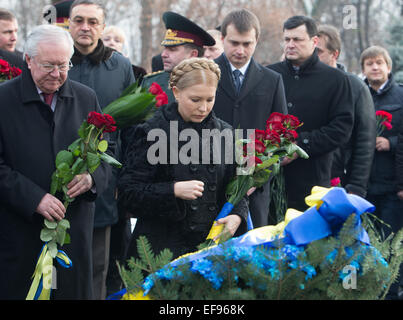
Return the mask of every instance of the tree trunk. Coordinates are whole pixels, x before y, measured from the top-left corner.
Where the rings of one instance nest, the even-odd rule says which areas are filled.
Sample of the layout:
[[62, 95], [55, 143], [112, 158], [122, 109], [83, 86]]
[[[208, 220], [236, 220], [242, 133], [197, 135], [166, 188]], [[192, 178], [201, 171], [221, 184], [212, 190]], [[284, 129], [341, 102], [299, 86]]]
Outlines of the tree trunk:
[[141, 44], [141, 65], [147, 70], [151, 70], [152, 48], [152, 1], [150, 0], [142, 0], [141, 3], [142, 8], [142, 12], [140, 20]]

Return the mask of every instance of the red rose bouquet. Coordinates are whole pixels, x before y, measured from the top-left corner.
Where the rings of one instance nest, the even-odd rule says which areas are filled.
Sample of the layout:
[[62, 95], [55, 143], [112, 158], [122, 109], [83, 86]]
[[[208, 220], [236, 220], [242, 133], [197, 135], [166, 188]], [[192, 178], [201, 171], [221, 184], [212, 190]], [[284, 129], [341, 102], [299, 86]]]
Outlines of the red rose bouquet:
[[21, 70], [19, 68], [10, 66], [10, 65], [7, 61], [0, 59], [0, 82], [2, 82], [13, 79], [14, 78], [21, 74]]
[[376, 117], [377, 133], [377, 137], [381, 136], [381, 135], [384, 130], [384, 129], [391, 130], [392, 128], [391, 122], [392, 120], [392, 116], [391, 114], [387, 112], [382, 110], [378, 110], [377, 112], [376, 110]]
[[[224, 206], [215, 221], [225, 217], [230, 213], [233, 208], [247, 193], [253, 187], [257, 188], [263, 186], [269, 179], [272, 174], [277, 174], [279, 170], [281, 159], [285, 157], [293, 157], [296, 152], [300, 158], [308, 159], [306, 152], [295, 143], [298, 136], [296, 129], [302, 125], [297, 117], [290, 115], [285, 115], [276, 112], [271, 114], [267, 121], [265, 130], [260, 130], [256, 129], [254, 134], [248, 139], [241, 139], [236, 142], [237, 148], [242, 150], [241, 159], [236, 163], [242, 163], [237, 170], [237, 174], [227, 186], [226, 193], [228, 201]], [[207, 238], [211, 240], [217, 239], [223, 228], [223, 225], [214, 223]]]

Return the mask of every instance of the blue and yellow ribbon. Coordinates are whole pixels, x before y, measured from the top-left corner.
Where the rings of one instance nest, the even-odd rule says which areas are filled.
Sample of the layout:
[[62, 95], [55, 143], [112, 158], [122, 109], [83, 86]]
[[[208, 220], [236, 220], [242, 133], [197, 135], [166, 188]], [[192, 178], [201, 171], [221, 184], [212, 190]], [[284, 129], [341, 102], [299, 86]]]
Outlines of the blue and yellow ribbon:
[[[33, 276], [33, 280], [29, 291], [27, 295], [26, 300], [50, 300], [51, 290], [52, 286], [53, 272], [53, 259], [48, 248], [47, 242], [43, 246], [37, 262]], [[65, 268], [72, 268], [72, 262], [64, 251], [58, 250], [57, 254], [55, 258], [58, 263]]]

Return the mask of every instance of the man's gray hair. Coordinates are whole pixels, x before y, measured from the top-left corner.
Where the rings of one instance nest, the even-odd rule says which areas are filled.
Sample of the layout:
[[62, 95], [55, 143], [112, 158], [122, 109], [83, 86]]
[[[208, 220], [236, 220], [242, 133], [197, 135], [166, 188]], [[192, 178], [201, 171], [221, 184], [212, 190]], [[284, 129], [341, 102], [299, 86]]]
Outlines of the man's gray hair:
[[74, 52], [74, 42], [69, 32], [63, 28], [53, 25], [44, 24], [34, 27], [28, 36], [24, 46], [24, 61], [27, 54], [30, 57], [35, 57], [38, 53], [38, 44], [43, 43], [51, 43], [56, 46], [63, 42], [63, 40], [70, 50], [70, 54], [69, 58], [71, 58]]

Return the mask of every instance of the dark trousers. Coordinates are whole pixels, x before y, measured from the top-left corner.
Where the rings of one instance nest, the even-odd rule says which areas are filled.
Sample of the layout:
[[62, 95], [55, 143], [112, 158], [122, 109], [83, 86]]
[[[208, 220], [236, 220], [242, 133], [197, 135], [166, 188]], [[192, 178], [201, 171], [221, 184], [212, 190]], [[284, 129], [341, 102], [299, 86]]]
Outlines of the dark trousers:
[[260, 188], [256, 189], [254, 193], [249, 197], [249, 207], [252, 220], [254, 228], [257, 228], [268, 225], [269, 216], [270, 202], [270, 180]]

